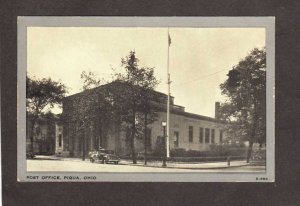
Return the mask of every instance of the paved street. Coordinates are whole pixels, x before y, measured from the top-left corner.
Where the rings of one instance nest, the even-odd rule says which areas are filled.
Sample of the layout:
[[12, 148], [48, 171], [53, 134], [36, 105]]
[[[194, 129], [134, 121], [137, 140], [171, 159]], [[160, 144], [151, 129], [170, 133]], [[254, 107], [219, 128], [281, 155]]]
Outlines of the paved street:
[[[128, 164], [128, 162], [123, 162], [121, 161], [119, 165], [109, 164], [90, 163], [89, 161], [71, 160], [63, 160], [55, 159], [49, 160], [43, 159], [36, 159], [32, 160], [27, 160], [27, 172], [39, 171], [60, 172], [173, 172], [212, 172], [232, 172], [236, 173], [241, 172], [265, 172], [265, 166], [253, 166], [249, 165], [239, 166], [234, 166], [234, 162], [232, 163], [233, 167], [224, 167], [225, 163], [205, 163], [193, 164], [194, 166], [193, 168], [190, 164], [178, 164], [177, 168], [175, 163], [168, 163], [168, 168], [162, 168], [161, 164], [157, 163], [157, 165], [149, 166], [143, 166], [142, 163], [136, 165]], [[220, 165], [220, 167], [216, 166]]]

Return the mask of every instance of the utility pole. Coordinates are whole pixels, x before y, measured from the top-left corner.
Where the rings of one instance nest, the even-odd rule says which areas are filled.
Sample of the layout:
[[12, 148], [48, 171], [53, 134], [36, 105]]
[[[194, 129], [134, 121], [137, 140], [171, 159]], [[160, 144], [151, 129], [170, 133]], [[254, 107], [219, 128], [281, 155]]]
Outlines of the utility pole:
[[147, 129], [148, 129], [147, 126], [147, 113], [145, 113], [144, 126], [144, 165], [147, 165], [147, 148], [148, 144]]
[[168, 29], [168, 46], [167, 63], [167, 80], [168, 90], [167, 107], [167, 127], [166, 144], [166, 154], [167, 158], [170, 157], [170, 149], [169, 145], [170, 129], [170, 86], [171, 82], [170, 80], [169, 63], [169, 48], [171, 43], [171, 39], [169, 33], [169, 26]]
[[167, 156], [166, 149], [166, 130], [167, 122], [163, 121], [162, 123], [163, 129], [163, 143], [164, 147], [163, 154], [163, 162], [162, 167], [166, 167], [167, 166], [166, 163]]

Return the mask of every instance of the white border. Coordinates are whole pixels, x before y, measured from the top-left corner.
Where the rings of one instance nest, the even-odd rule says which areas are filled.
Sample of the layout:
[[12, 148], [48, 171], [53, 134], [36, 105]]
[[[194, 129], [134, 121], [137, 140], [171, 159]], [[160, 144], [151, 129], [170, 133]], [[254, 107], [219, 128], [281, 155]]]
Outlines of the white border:
[[[41, 181], [45, 182], [50, 181], [58, 181], [62, 182], [62, 180], [31, 180], [26, 178], [27, 175], [48, 176], [67, 176], [75, 175], [82, 178], [88, 175], [96, 176], [98, 182], [262, 182], [256, 180], [257, 177], [262, 178], [267, 178], [266, 182], [275, 182], [275, 17], [18, 17], [18, 76], [17, 95], [18, 99], [17, 106], [18, 141], [17, 146], [17, 173], [18, 181]], [[26, 77], [27, 55], [27, 26], [44, 27], [204, 27], [208, 28], [223, 27], [239, 28], [246, 27], [262, 27], [266, 29], [267, 80], [267, 139], [266, 143], [267, 147], [266, 152], [267, 165], [266, 173], [205, 173], [201, 172], [189, 173], [89, 173], [51, 172], [26, 172]], [[84, 179], [80, 181], [86, 182]]]

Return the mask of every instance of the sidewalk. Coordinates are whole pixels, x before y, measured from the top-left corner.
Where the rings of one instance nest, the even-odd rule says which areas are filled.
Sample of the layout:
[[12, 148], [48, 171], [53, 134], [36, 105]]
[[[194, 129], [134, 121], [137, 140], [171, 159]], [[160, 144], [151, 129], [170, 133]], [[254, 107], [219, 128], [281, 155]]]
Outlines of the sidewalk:
[[[183, 169], [220, 169], [232, 167], [240, 167], [249, 165], [251, 165], [244, 160], [242, 161], [231, 161], [229, 167], [227, 161], [219, 162], [192, 162], [194, 163], [188, 162], [173, 162], [167, 161], [166, 164], [167, 164], [166, 168]], [[162, 168], [162, 161], [148, 161], [146, 166], [145, 164], [144, 166], [144, 162], [143, 160], [139, 160], [138, 159], [137, 164], [133, 164], [131, 160], [127, 160], [121, 159], [120, 163], [118, 164], [125, 165], [136, 166], [147, 167], [151, 167]], [[47, 160], [54, 160], [69, 161], [73, 161], [82, 162], [84, 161], [80, 158], [59, 157], [55, 156], [46, 156], [38, 155], [37, 154], [36, 159]], [[89, 161], [88, 157], [87, 159], [86, 157], [85, 162], [89, 162]]]
[[[197, 163], [179, 162], [168, 162], [167, 160], [166, 165], [167, 165], [166, 168], [185, 169], [220, 169], [232, 167], [240, 167], [249, 165], [250, 164], [245, 162], [247, 161], [231, 161], [229, 167], [227, 162], [201, 162]], [[122, 162], [121, 160], [121, 164], [137, 166], [150, 167], [162, 167], [162, 162], [160, 161], [148, 161], [146, 166], [143, 161], [138, 161], [137, 164], [133, 164], [132, 161], [127, 161], [123, 160]]]
[[[35, 158], [37, 160], [53, 160], [66, 161], [70, 161], [83, 162], [82, 158], [67, 157], [63, 157], [52, 155], [36, 155]], [[86, 163], [87, 162], [91, 162], [89, 160], [89, 158], [85, 158]]]

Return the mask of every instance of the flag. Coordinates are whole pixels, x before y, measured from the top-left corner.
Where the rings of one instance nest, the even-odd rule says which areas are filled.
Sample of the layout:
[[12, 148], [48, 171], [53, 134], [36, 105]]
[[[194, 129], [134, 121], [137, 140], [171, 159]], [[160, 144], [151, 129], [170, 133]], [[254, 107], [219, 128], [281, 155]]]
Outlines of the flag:
[[168, 37], [169, 47], [171, 44], [171, 39], [169, 34], [168, 33]]

